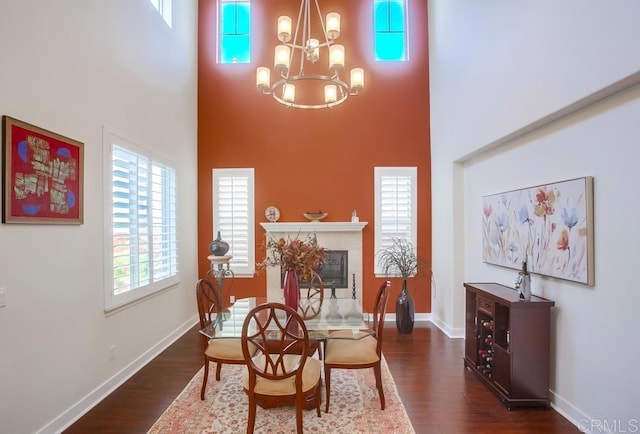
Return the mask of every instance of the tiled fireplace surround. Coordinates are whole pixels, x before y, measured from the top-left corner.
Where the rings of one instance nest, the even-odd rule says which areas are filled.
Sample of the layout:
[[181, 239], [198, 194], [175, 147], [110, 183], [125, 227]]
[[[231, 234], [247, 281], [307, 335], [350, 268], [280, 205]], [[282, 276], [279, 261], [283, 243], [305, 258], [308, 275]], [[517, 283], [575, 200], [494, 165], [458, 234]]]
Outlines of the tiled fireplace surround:
[[[319, 245], [329, 250], [348, 250], [348, 288], [335, 288], [338, 295], [350, 295], [352, 290], [351, 285], [355, 274], [356, 297], [362, 304], [362, 278], [363, 272], [362, 249], [362, 230], [368, 224], [365, 222], [285, 222], [281, 223], [260, 223], [266, 233], [267, 238], [296, 237], [303, 239], [310, 235], [315, 234]], [[267, 288], [267, 299], [271, 301], [284, 301], [280, 281], [280, 269], [276, 267], [268, 267], [266, 272]], [[330, 288], [325, 288], [326, 292]]]

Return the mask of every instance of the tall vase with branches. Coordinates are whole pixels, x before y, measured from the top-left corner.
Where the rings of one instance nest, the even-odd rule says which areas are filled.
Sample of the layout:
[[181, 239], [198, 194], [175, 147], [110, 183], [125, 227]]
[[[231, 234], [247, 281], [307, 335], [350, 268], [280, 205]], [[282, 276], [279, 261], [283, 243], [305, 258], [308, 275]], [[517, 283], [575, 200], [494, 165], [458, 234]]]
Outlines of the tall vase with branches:
[[313, 272], [319, 268], [324, 262], [324, 247], [319, 246], [317, 241], [316, 234], [308, 235], [306, 239], [294, 238], [286, 238], [270, 239], [266, 242], [265, 246], [267, 253], [263, 261], [257, 264], [258, 271], [270, 266], [276, 266], [280, 267], [282, 273], [285, 273], [283, 289], [285, 304], [297, 310], [299, 301], [299, 277], [304, 281], [308, 281], [312, 276]]
[[415, 319], [415, 307], [414, 302], [407, 289], [407, 283], [408, 279], [416, 276], [426, 271], [428, 265], [426, 259], [418, 254], [416, 249], [410, 241], [404, 238], [393, 238], [391, 245], [380, 250], [377, 254], [377, 260], [379, 266], [386, 277], [398, 277], [402, 279], [402, 289], [396, 301], [396, 325], [399, 332], [404, 334], [408, 334], [412, 332]]

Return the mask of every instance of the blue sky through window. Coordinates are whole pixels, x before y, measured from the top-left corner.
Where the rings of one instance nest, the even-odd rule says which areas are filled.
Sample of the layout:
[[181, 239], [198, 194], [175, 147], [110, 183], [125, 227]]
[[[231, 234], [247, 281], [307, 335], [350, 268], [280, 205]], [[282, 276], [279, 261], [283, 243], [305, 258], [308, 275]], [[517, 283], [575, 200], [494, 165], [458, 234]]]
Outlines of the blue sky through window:
[[407, 59], [406, 48], [406, 7], [405, 0], [374, 0], [374, 7], [375, 57], [376, 61], [402, 61]]
[[220, 1], [220, 33], [219, 37], [220, 45], [220, 63], [250, 63], [250, 1]]

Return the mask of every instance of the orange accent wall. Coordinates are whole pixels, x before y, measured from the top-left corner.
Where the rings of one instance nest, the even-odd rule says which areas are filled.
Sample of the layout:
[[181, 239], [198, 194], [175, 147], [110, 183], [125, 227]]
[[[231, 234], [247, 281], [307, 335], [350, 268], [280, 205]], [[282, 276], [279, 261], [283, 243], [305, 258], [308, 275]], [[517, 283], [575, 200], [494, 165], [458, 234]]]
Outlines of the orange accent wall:
[[[364, 306], [367, 311], [373, 304], [375, 294], [383, 279], [374, 278], [374, 166], [418, 166], [418, 248], [431, 260], [431, 197], [427, 17], [427, 0], [408, 0], [409, 18], [409, 62], [374, 62], [373, 47], [373, 0], [320, 0], [323, 15], [334, 10], [341, 14], [341, 35], [338, 41], [346, 47], [346, 82], [350, 68], [361, 66], [365, 69], [365, 91], [333, 109], [305, 110], [284, 107], [268, 96], [262, 95], [255, 89], [255, 71], [258, 66], [273, 67], [273, 50], [278, 41], [275, 34], [277, 16], [287, 14], [296, 21], [299, 5], [297, 0], [252, 1], [252, 51], [250, 64], [217, 64], [216, 59], [217, 0], [199, 0], [198, 131], [198, 236], [199, 274], [203, 276], [209, 268], [208, 246], [214, 237], [212, 225], [212, 168], [255, 168], [256, 262], [265, 256], [261, 246], [265, 234], [259, 223], [265, 221], [264, 210], [269, 205], [277, 206], [281, 212], [280, 221], [304, 221], [303, 212], [313, 210], [329, 212], [325, 221], [350, 221], [351, 213], [355, 208], [362, 222], [369, 222], [363, 232]], [[424, 277], [409, 281], [410, 291], [416, 303], [416, 312], [431, 312], [431, 280]], [[236, 297], [266, 294], [265, 273], [259, 273], [255, 278], [234, 280], [233, 289]], [[388, 312], [395, 311], [395, 297], [401, 288], [401, 281], [394, 278]], [[319, 61], [324, 67], [327, 58]]]

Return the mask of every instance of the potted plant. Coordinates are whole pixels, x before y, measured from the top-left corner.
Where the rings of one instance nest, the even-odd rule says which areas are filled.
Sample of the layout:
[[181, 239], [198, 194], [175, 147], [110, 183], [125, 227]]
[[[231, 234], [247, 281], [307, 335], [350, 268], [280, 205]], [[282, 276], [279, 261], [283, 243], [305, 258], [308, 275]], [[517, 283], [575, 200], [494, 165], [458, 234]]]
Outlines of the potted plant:
[[407, 334], [411, 333], [414, 325], [415, 309], [414, 302], [407, 290], [407, 280], [412, 277], [419, 275], [426, 271], [427, 265], [426, 259], [418, 254], [416, 249], [411, 242], [404, 238], [393, 238], [391, 245], [380, 250], [377, 254], [377, 260], [383, 274], [387, 277], [399, 277], [403, 279], [402, 289], [396, 301], [396, 325], [399, 332], [403, 334]]

